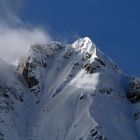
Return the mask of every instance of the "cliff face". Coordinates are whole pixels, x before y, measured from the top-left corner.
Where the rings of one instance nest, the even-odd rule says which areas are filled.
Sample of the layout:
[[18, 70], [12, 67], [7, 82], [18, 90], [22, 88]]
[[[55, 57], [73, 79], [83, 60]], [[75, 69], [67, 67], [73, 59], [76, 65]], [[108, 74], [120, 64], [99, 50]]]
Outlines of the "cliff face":
[[0, 139], [5, 140], [16, 140], [93, 140], [139, 140], [140, 138], [139, 134], [140, 126], [139, 112], [140, 110], [139, 104], [140, 98], [139, 94], [140, 84], [138, 78], [130, 78], [122, 73], [116, 64], [102, 53], [88, 37], [82, 38], [69, 45], [62, 45], [61, 43], [53, 42], [49, 44], [39, 44], [33, 45], [24, 59], [20, 60], [17, 68], [0, 61], [0, 113], [1, 111], [0, 120]]

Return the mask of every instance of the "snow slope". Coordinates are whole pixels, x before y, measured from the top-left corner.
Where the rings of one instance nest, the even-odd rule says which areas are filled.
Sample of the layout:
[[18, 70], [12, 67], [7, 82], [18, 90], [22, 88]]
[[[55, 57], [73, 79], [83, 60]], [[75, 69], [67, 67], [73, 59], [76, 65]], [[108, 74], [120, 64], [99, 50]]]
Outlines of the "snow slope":
[[139, 113], [140, 109], [139, 105], [140, 93], [140, 81], [137, 77], [132, 79], [124, 74], [122, 72], [112, 60], [104, 55], [88, 37], [84, 37], [74, 42], [73, 44], [63, 45], [57, 42], [52, 42], [49, 44], [37, 44], [33, 45], [26, 56], [20, 60], [17, 68], [0, 60], [0, 139], [5, 140], [140, 140], [140, 124]]

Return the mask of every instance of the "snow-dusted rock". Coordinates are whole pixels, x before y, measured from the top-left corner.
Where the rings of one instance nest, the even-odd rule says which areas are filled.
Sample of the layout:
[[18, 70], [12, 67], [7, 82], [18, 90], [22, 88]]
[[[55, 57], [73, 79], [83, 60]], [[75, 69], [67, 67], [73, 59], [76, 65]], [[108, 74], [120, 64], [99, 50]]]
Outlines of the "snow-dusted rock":
[[129, 87], [130, 85], [129, 89], [128, 94], [127, 96], [129, 100], [133, 103], [138, 102], [140, 102], [140, 79], [137, 77], [133, 77], [130, 82]]

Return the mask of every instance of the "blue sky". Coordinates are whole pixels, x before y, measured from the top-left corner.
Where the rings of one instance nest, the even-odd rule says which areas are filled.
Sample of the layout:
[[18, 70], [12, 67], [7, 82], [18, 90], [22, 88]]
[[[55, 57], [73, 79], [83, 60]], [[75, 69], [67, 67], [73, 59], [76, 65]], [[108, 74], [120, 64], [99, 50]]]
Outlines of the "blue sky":
[[26, 3], [24, 4], [24, 8], [20, 13], [20, 17], [24, 23], [33, 26], [40, 26], [47, 29], [54, 38], [59, 41], [66, 40], [71, 43], [73, 41], [77, 38], [87, 36], [91, 37], [96, 44], [101, 50], [115, 61], [121, 68], [125, 73], [133, 75], [140, 75], [140, 15], [140, 0], [105, 0], [51, 0], [26, 0]]

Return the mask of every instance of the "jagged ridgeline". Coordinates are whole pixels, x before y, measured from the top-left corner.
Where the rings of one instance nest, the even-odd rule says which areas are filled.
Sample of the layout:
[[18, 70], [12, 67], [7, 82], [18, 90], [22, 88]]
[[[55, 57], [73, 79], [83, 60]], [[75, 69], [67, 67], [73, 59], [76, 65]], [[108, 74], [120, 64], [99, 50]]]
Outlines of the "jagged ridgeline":
[[6, 63], [0, 59], [0, 140], [140, 140], [140, 82], [139, 78], [135, 77], [132, 78], [124, 74], [120, 69], [111, 59], [104, 55], [88, 37], [86, 37], [78, 40], [71, 44], [65, 45], [58, 42], [52, 42], [48, 44], [37, 44], [33, 45], [25, 56], [19, 60], [18, 66], [14, 66]]

